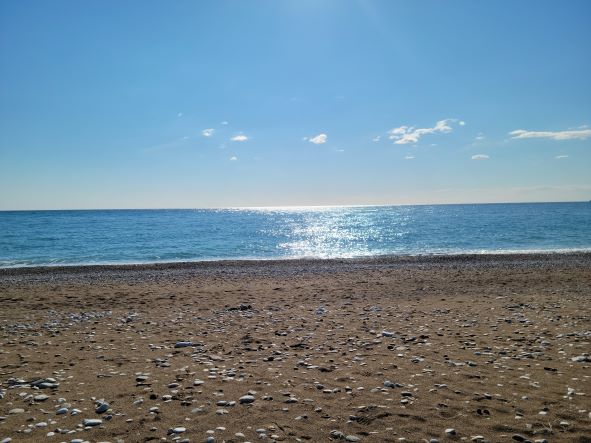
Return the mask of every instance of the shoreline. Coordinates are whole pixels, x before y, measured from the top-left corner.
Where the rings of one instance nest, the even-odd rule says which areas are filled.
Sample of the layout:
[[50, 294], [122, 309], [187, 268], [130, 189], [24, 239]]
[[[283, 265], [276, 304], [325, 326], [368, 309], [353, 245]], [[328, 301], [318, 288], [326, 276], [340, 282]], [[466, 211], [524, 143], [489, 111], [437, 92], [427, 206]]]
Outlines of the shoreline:
[[562, 260], [580, 262], [591, 262], [591, 251], [584, 249], [574, 251], [475, 253], [402, 255], [383, 255], [348, 258], [285, 258], [253, 259], [230, 259], [162, 262], [86, 264], [30, 265], [10, 267], [0, 267], [0, 279], [4, 276], [31, 274], [62, 273], [76, 273], [110, 271], [132, 271], [205, 270], [219, 267], [223, 269], [245, 267], [257, 268], [264, 267], [283, 267], [296, 266], [308, 268], [320, 265], [324, 266], [389, 265], [438, 265], [456, 262], [460, 264], [479, 264], [511, 262], [535, 263], [553, 262]]

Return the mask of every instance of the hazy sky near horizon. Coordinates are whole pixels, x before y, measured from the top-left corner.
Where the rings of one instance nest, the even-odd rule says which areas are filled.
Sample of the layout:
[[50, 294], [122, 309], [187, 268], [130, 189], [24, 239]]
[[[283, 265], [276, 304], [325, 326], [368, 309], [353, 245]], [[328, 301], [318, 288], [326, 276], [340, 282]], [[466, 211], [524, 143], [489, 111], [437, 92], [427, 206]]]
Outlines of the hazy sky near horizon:
[[368, 1], [361, 0], [145, 1], [25, 1], [0, 2], [0, 209], [137, 208], [484, 202], [590, 200], [591, 190], [591, 1]]

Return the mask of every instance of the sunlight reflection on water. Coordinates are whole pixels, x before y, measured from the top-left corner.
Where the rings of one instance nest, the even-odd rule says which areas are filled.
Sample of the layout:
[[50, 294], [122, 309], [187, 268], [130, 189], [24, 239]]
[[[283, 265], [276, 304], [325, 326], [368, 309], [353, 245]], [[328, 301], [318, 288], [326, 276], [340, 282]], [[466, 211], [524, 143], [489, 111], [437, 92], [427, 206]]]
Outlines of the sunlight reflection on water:
[[358, 209], [353, 211], [343, 208], [335, 210], [309, 213], [304, 213], [302, 217], [291, 221], [284, 226], [285, 232], [275, 232], [276, 236], [283, 234], [288, 240], [278, 244], [279, 248], [285, 250], [286, 255], [297, 257], [312, 257], [327, 258], [365, 256], [386, 253], [385, 243], [390, 242], [397, 237], [402, 237], [406, 234], [403, 228], [405, 223], [403, 214], [396, 220], [390, 220], [386, 228], [372, 209]]

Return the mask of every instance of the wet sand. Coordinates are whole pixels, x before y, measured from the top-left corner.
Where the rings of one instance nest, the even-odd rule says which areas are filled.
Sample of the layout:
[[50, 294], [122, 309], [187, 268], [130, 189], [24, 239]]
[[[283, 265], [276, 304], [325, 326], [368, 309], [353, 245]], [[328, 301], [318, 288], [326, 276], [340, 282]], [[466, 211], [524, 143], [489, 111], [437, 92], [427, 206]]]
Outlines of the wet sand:
[[351, 260], [308, 260], [10, 269], [0, 271], [0, 440], [66, 442], [77, 441], [142, 442], [155, 440], [200, 442], [311, 441], [411, 442], [506, 441], [591, 442], [591, 253], [478, 256], [398, 257]]

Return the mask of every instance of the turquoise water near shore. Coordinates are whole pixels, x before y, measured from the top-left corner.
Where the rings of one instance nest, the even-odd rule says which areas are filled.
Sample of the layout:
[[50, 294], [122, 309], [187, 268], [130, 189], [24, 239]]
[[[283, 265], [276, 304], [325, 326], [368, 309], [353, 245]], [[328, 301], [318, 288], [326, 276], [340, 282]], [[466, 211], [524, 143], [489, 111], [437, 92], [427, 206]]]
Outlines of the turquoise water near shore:
[[0, 267], [82, 264], [145, 263], [231, 259], [310, 258], [342, 258], [385, 255], [403, 255], [522, 252], [591, 250], [591, 203], [484, 204], [452, 205], [273, 208], [247, 209], [31, 211], [0, 211]]

